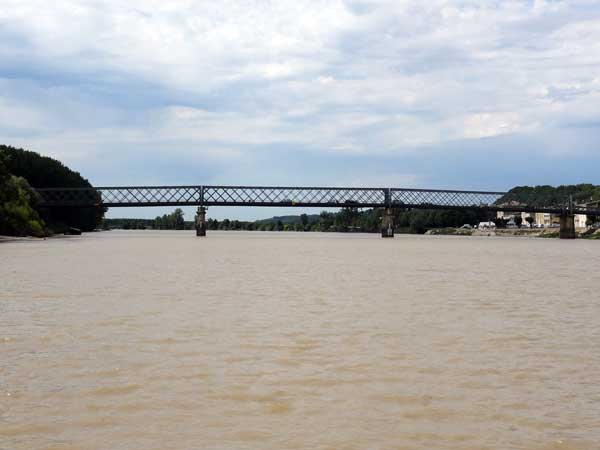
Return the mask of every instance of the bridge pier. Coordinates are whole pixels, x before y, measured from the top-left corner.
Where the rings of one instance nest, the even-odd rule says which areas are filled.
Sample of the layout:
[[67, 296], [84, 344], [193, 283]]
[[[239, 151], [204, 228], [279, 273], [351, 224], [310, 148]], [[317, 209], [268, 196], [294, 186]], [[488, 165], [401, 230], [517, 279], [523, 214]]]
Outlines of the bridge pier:
[[206, 208], [202, 206], [198, 208], [196, 216], [195, 221], [196, 236], [206, 236]]
[[575, 216], [569, 213], [560, 215], [560, 224], [559, 239], [576, 239], [575, 226]]
[[393, 213], [391, 208], [385, 208], [382, 220], [381, 236], [384, 238], [394, 238], [394, 226]]

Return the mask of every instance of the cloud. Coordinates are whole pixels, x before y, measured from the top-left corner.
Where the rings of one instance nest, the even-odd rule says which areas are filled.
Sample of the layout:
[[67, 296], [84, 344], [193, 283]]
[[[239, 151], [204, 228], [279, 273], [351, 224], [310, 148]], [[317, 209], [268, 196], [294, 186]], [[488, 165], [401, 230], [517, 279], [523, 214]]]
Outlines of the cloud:
[[[436, 148], [458, 153], [456, 142], [485, 153], [490, 139], [510, 138], [520, 145], [542, 141], [541, 136], [553, 136], [557, 144], [540, 146], [539, 158], [581, 153], [568, 142], [600, 122], [600, 6], [593, 0], [516, 1], [434, 0], [428, 2], [327, 0], [199, 2], [188, 0], [75, 1], [5, 0], [0, 5], [0, 140], [59, 157], [100, 179], [115, 179], [106, 160], [135, 165], [138, 176], [155, 179], [169, 161], [189, 161], [189, 170], [223, 180], [226, 175], [243, 173], [251, 180], [264, 173], [255, 159], [277, 147], [280, 157], [295, 160], [298, 154], [318, 165], [334, 157], [338, 166], [345, 159], [356, 161], [364, 157], [398, 162], [418, 157], [427, 162]], [[410, 173], [400, 169], [398, 179], [423, 181], [423, 168], [414, 163]], [[126, 167], [116, 171], [127, 180]], [[586, 155], [599, 150], [584, 146]], [[294, 170], [284, 163], [278, 170]], [[340, 172], [336, 179], [347, 182]]]

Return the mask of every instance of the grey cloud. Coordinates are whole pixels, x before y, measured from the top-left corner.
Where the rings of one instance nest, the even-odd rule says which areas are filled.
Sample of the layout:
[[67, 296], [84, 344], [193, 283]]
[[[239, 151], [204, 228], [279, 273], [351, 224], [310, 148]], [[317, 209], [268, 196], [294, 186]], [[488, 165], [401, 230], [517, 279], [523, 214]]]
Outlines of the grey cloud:
[[[517, 2], [434, 0], [430, 2], [370, 1], [297, 1], [288, 3], [240, 2], [186, 3], [185, 8], [168, 2], [133, 0], [127, 3], [112, 1], [83, 4], [75, 1], [7, 0], [0, 8], [0, 138], [63, 157], [100, 177], [126, 178], [127, 171], [143, 170], [148, 179], [160, 178], [160, 168], [171, 177], [192, 179], [181, 162], [187, 159], [200, 177], [226, 181], [228, 176], [253, 180], [263, 179], [271, 168], [287, 180], [297, 167], [304, 166], [304, 180], [323, 165], [344, 167], [345, 158], [376, 171], [384, 170], [379, 162], [370, 166], [364, 161], [389, 159], [399, 166], [408, 160], [403, 177], [425, 183], [433, 181], [419, 176], [433, 167], [449, 176], [429, 155], [446, 160], [466, 148], [477, 164], [485, 164], [484, 155], [495, 153], [494, 138], [524, 150], [534, 135], [539, 158], [552, 158], [560, 152], [575, 152], [568, 139], [575, 139], [600, 121], [600, 7], [593, 1]], [[275, 165], [262, 157], [279, 148], [278, 157], [295, 163]], [[543, 135], [556, 137], [550, 144], [538, 145]], [[120, 161], [119, 169], [110, 173], [110, 161]], [[347, 171], [334, 174], [341, 181]], [[35, 15], [45, 6], [45, 16]]]

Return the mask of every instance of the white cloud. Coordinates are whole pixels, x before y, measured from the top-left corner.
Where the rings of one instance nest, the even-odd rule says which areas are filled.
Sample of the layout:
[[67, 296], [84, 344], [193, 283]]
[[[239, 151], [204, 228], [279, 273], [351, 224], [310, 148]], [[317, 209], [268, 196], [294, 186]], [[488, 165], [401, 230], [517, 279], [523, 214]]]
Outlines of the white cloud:
[[517, 114], [509, 113], [481, 113], [471, 115], [466, 117], [463, 135], [468, 138], [476, 138], [491, 137], [509, 133], [513, 133], [519, 131], [522, 125]]
[[[600, 122], [600, 6], [591, 0], [523, 2], [519, 1], [433, 0], [429, 2], [304, 0], [284, 2], [241, 1], [213, 2], [144, 0], [83, 2], [72, 0], [4, 0], [0, 5], [0, 77], [9, 72], [0, 86], [0, 133], [26, 142], [34, 138], [53, 147], [76, 147], [76, 142], [145, 143], [193, 143], [202, 155], [234, 158], [256, 146], [284, 143], [311, 150], [331, 150], [337, 152], [395, 154], [455, 140], [483, 138]], [[153, 105], [135, 101], [155, 94], [158, 98]], [[29, 80], [25, 86], [15, 79]]]

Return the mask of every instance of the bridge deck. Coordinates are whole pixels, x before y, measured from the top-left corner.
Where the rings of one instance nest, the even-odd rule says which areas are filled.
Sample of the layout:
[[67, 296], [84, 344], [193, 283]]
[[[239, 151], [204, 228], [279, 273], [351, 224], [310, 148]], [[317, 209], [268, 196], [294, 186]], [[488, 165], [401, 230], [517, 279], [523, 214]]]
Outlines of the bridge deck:
[[581, 207], [571, 207], [560, 205], [526, 205], [508, 204], [500, 202], [507, 193], [501, 192], [396, 188], [311, 187], [216, 186], [125, 186], [119, 187], [75, 188], [40, 188], [36, 189], [41, 198], [40, 207], [132, 207], [155, 206], [250, 206], [273, 207], [321, 207], [326, 208], [347, 207], [370, 208], [378, 207], [436, 209], [482, 209], [494, 211], [510, 211], [588, 214], [600, 214], [600, 209], [591, 210]]

